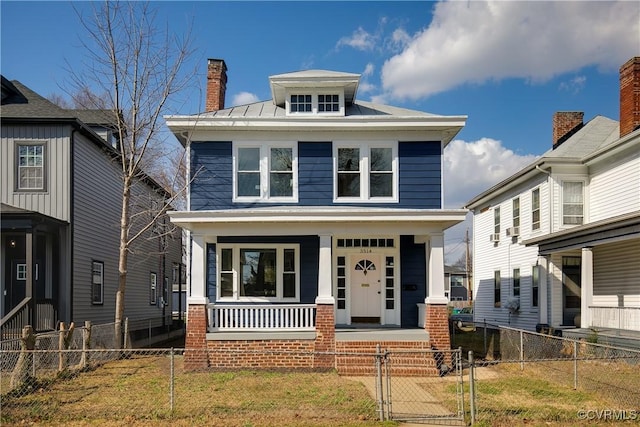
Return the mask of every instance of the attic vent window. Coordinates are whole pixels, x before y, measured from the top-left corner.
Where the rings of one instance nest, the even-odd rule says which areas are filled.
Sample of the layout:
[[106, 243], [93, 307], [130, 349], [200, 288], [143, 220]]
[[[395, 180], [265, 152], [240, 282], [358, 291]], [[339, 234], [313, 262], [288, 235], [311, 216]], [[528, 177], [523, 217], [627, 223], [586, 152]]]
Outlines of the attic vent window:
[[335, 94], [331, 95], [324, 95], [320, 94], [322, 95], [318, 95], [318, 112], [339, 112], [340, 110], [339, 95]]
[[305, 95], [291, 95], [290, 104], [290, 112], [312, 112], [312, 97], [309, 93]]

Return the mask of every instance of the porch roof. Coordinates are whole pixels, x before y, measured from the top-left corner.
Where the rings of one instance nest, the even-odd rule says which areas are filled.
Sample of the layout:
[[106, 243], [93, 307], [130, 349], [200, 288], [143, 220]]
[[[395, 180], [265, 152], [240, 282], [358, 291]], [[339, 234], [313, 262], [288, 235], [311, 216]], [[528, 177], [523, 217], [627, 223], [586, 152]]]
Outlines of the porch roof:
[[254, 208], [246, 209], [195, 211], [174, 211], [168, 213], [172, 222], [193, 232], [233, 235], [260, 235], [341, 234], [402, 234], [419, 235], [440, 232], [463, 221], [468, 211], [461, 209], [404, 209], [353, 207], [302, 207], [292, 206], [288, 207]]
[[556, 252], [580, 248], [590, 246], [595, 246], [607, 243], [635, 238], [640, 238], [640, 211], [625, 214], [595, 222], [586, 224], [536, 238], [523, 241], [526, 246], [531, 246], [538, 245], [540, 255], [546, 255]]

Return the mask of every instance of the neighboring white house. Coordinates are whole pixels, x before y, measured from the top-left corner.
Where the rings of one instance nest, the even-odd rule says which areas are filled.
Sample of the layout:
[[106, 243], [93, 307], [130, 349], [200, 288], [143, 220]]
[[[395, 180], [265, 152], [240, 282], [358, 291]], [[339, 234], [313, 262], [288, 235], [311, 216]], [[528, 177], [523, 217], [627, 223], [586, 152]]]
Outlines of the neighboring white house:
[[583, 124], [583, 113], [571, 112], [555, 113], [553, 120], [553, 148], [522, 170], [471, 200], [466, 207], [473, 211], [473, 230], [474, 311], [475, 321], [527, 329], [560, 328], [586, 328], [640, 331], [640, 89], [640, 57], [634, 57], [620, 68], [620, 122], [599, 116]]

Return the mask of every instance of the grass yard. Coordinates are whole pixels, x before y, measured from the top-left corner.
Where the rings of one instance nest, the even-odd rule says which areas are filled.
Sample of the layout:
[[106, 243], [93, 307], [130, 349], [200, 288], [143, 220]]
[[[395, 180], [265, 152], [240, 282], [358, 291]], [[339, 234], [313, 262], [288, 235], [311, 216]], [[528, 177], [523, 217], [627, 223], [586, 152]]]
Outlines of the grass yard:
[[0, 418], [0, 425], [67, 425], [77, 426], [164, 425], [181, 426], [196, 425], [219, 426], [378, 426], [375, 403], [361, 383], [348, 380], [333, 373], [282, 373], [245, 371], [223, 372], [183, 372], [181, 357], [175, 357], [174, 412], [170, 412], [170, 361], [168, 357], [138, 357], [108, 363], [94, 370], [36, 388], [34, 392], [17, 398], [3, 396]]

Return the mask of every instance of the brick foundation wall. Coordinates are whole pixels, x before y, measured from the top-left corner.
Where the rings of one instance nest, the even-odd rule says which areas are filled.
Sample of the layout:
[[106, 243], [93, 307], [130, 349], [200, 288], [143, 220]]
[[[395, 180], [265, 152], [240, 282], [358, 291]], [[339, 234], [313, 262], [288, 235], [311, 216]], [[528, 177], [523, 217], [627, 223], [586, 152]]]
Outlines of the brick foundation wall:
[[429, 335], [431, 349], [447, 351], [442, 357], [441, 362], [446, 364], [451, 368], [451, 355], [449, 352], [451, 348], [450, 334], [448, 322], [448, 309], [446, 304], [426, 304], [426, 313], [425, 328]]
[[291, 340], [273, 340], [212, 340], [207, 343], [209, 362], [209, 367], [220, 369], [235, 369], [239, 368], [262, 369], [298, 369], [309, 370], [313, 368], [314, 362], [314, 340], [295, 339]]
[[[315, 353], [325, 353], [329, 352], [333, 353], [335, 350], [335, 329], [334, 308], [333, 304], [318, 304], [316, 308], [316, 337], [314, 345], [314, 349]], [[329, 370], [335, 368], [335, 354], [316, 354], [314, 362], [314, 368], [321, 370]]]
[[208, 368], [208, 358], [206, 353], [207, 343], [206, 337], [207, 327], [207, 311], [205, 305], [188, 305], [185, 345], [184, 370], [196, 370]]

